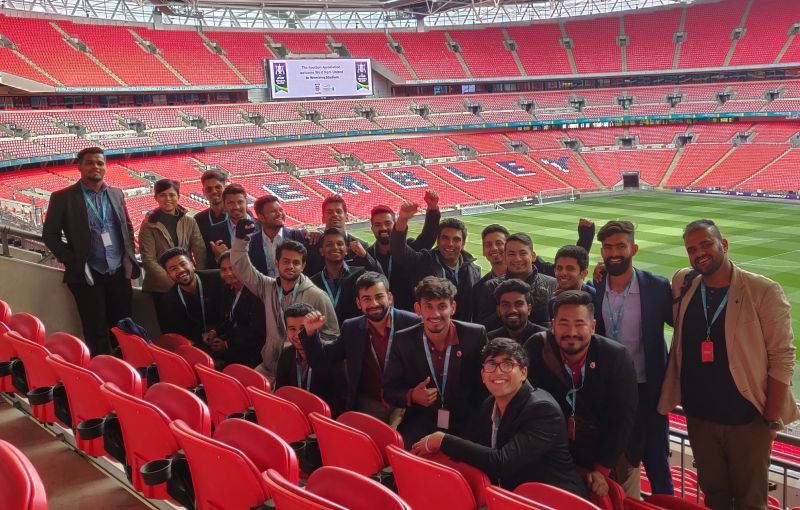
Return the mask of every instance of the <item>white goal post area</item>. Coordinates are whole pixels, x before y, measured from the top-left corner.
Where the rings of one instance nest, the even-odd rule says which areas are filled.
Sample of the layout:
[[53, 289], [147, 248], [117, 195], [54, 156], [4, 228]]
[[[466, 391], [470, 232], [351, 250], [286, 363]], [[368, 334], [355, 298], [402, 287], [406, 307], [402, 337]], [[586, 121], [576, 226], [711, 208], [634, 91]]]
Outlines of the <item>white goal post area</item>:
[[575, 200], [574, 188], [558, 188], [556, 189], [544, 190], [537, 192], [537, 205], [560, 202], [571, 201]]

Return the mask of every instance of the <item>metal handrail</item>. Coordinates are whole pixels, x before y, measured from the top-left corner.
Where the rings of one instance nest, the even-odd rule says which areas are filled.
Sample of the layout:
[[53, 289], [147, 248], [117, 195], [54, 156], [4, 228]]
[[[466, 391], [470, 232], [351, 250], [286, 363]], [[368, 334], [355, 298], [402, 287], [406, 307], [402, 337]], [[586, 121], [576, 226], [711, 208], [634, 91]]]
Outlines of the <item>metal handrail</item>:
[[2, 244], [2, 256], [11, 257], [10, 248], [10, 238], [15, 238], [32, 241], [40, 242], [44, 248], [43, 238], [41, 233], [28, 231], [12, 226], [4, 224], [0, 224], [0, 241]]

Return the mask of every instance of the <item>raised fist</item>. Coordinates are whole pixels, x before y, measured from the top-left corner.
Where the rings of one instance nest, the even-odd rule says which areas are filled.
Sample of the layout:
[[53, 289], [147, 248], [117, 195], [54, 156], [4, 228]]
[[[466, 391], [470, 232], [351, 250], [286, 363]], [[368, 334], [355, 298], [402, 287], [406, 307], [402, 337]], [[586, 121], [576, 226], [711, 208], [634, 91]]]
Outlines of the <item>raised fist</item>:
[[247, 239], [250, 235], [254, 233], [256, 226], [254, 221], [248, 218], [243, 218], [237, 221], [236, 227], [235, 236], [240, 239]]

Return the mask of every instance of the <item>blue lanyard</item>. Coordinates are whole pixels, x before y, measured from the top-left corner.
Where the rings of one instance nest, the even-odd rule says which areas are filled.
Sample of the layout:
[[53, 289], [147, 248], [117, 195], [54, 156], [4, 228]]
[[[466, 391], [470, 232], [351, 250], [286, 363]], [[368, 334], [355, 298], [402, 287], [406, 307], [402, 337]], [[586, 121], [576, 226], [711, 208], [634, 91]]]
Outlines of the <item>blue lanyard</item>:
[[[201, 279], [195, 274], [195, 278], [197, 282], [198, 288], [198, 294], [200, 303], [202, 318], [203, 332], [207, 331], [206, 330], [206, 317], [202, 283]], [[180, 286], [178, 286], [178, 294], [181, 301], [188, 314], [188, 308]]]
[[615, 340], [619, 340], [619, 329], [622, 319], [625, 301], [629, 295], [633, 282], [636, 277], [635, 268], [632, 272], [632, 277], [628, 284], [624, 290], [622, 298], [617, 308], [616, 313], [613, 312], [611, 302], [609, 298], [610, 284], [606, 287], [606, 299], [608, 303], [608, 312], [610, 324], [611, 325], [610, 338]]
[[309, 367], [307, 373], [306, 384], [304, 388], [302, 381], [302, 361], [300, 358], [296, 358], [296, 364], [297, 387], [298, 387], [307, 391], [312, 391], [310, 390], [312, 375], [312, 369], [313, 368]]
[[[437, 251], [435, 256], [438, 263], [439, 263], [441, 270], [441, 277], [450, 280], [447, 276], [448, 271], [450, 268], [445, 265], [442, 261]], [[452, 270], [454, 282], [453, 282], [458, 288], [459, 280], [459, 269], [458, 265], [454, 270]]]
[[84, 190], [83, 193], [86, 204], [97, 219], [100, 220], [102, 230], [106, 231], [106, 220], [108, 204], [108, 199], [106, 190], [103, 190], [99, 193], [101, 197], [101, 210], [99, 211], [87, 191]]
[[395, 329], [395, 309], [391, 308], [390, 317], [391, 322], [388, 343], [386, 350], [385, 357], [385, 361], [383, 367], [382, 367], [378, 356], [372, 341], [369, 342], [372, 353], [377, 364], [379, 368], [383, 371], [385, 370], [385, 367], [388, 362], [392, 346]]
[[497, 437], [498, 433], [499, 425], [501, 418], [497, 404], [495, 403], [493, 411], [492, 420], [491, 448], [496, 448]]
[[580, 385], [576, 388], [574, 383], [574, 379], [572, 375], [572, 371], [567, 364], [563, 364], [572, 387], [566, 392], [566, 401], [570, 408], [574, 417], [576, 410], [576, 401], [578, 392], [583, 388], [585, 377], [585, 372], [586, 360], [585, 360], [581, 367], [581, 380]]
[[[276, 281], [276, 286], [278, 297], [277, 307], [278, 313], [280, 317], [280, 327], [285, 329], [285, 325], [284, 310], [283, 302], [285, 295], [280, 281]], [[300, 285], [300, 278], [298, 277], [291, 294], [291, 301], [289, 305], [293, 304], [296, 300]]]
[[[268, 276], [275, 277], [277, 276], [277, 269], [274, 262], [274, 255], [267, 247], [266, 240], [262, 235], [262, 246], [264, 253], [268, 270]], [[273, 245], [274, 247], [274, 242], [270, 241]]]
[[445, 406], [445, 391], [446, 387], [450, 361], [452, 345], [448, 345], [446, 351], [443, 375], [441, 385], [439, 383], [437, 375], [433, 364], [432, 357], [426, 334], [423, 332], [422, 339], [423, 345], [426, 355], [428, 365], [434, 382], [439, 393], [439, 397], [443, 409]]
[[708, 320], [706, 288], [705, 282], [701, 280], [700, 285], [704, 316], [705, 317], [707, 333], [706, 337], [707, 341], [711, 341], [711, 328], [727, 305], [728, 299], [728, 292], [726, 289], [725, 295], [717, 307], [710, 324]]
[[229, 220], [228, 219], [228, 215], [227, 212], [223, 211], [222, 215], [222, 219], [216, 222], [213, 219], [213, 213], [209, 208], [209, 220], [210, 226], [214, 226]]
[[347, 268], [346, 263], [342, 268], [341, 275], [339, 279], [339, 283], [336, 292], [334, 293], [328, 283], [328, 278], [324, 275], [326, 275], [325, 269], [323, 269], [322, 278], [323, 283], [325, 287], [327, 293], [333, 304], [334, 308], [337, 306], [341, 296], [342, 288], [342, 284], [341, 280], [345, 277], [345, 272]]

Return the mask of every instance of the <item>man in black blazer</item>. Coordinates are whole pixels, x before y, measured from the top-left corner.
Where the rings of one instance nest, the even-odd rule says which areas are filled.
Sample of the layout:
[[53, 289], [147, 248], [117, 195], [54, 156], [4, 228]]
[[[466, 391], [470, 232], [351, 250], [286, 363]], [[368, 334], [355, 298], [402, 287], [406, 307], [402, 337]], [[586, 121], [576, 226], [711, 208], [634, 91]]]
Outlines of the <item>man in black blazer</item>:
[[[247, 193], [244, 187], [236, 183], [227, 185], [222, 193], [223, 206], [226, 214], [226, 221], [216, 223], [210, 227], [209, 235], [210, 239], [209, 246], [205, 247], [210, 251], [209, 259], [213, 258], [214, 264], [208, 267], [218, 268], [216, 260], [223, 252], [231, 249], [237, 222], [241, 219], [245, 218], [252, 219], [248, 209], [248, 200]], [[257, 221], [255, 233], [260, 235], [260, 225]]]
[[357, 304], [363, 315], [344, 321], [341, 327], [341, 335], [335, 340], [323, 343], [315, 331], [301, 333], [300, 338], [312, 368], [327, 366], [346, 361], [348, 382], [346, 410], [355, 410], [372, 415], [388, 423], [394, 409], [384, 402], [382, 385], [383, 375], [388, 356], [395, 345], [394, 340], [396, 333], [420, 323], [420, 319], [416, 314], [395, 308], [387, 279], [382, 273], [366, 272], [356, 280]]
[[212, 227], [218, 224], [223, 224], [228, 220], [228, 216], [224, 206], [222, 194], [227, 183], [227, 176], [224, 172], [214, 169], [204, 171], [201, 177], [201, 184], [203, 189], [203, 193], [209, 204], [208, 208], [196, 214], [194, 218], [201, 232], [207, 252], [206, 268], [213, 269], [217, 267], [217, 263], [215, 257], [215, 253], [210, 249], [212, 241]]
[[272, 195], [265, 195], [255, 201], [253, 208], [260, 227], [260, 236], [254, 235], [251, 239], [249, 247], [249, 258], [254, 267], [260, 272], [275, 279], [279, 276], [277, 268], [274, 264], [276, 247], [286, 240], [294, 240], [302, 244], [306, 242], [306, 236], [303, 230], [286, 227], [285, 222], [286, 216], [277, 197]]
[[605, 478], [617, 467], [619, 459], [623, 456], [636, 418], [637, 396], [636, 377], [631, 359], [625, 348], [617, 342], [595, 334], [594, 307], [591, 295], [583, 291], [569, 290], [558, 294], [554, 304], [555, 315], [550, 331], [536, 334], [527, 341], [524, 347], [530, 360], [529, 380], [533, 386], [542, 388], [551, 394], [561, 407], [567, 422], [567, 434], [570, 441], [570, 451], [576, 464], [587, 471], [586, 480], [591, 491], [601, 497], [607, 494], [608, 488]]
[[531, 335], [547, 330], [541, 326], [533, 323], [529, 319], [532, 308], [530, 297], [531, 287], [522, 280], [512, 278], [503, 280], [494, 291], [496, 303], [496, 313], [503, 326], [489, 332], [487, 336], [489, 340], [500, 337], [513, 339], [522, 346]]
[[487, 474], [494, 484], [513, 491], [519, 485], [529, 482], [546, 483], [585, 498], [588, 496], [585, 485], [577, 473], [570, 454], [564, 417], [559, 405], [547, 391], [532, 386], [527, 380], [529, 362], [526, 352], [518, 342], [509, 338], [496, 338], [488, 343], [482, 354], [482, 380], [491, 395], [481, 406], [475, 441], [442, 432], [436, 432], [422, 439], [412, 447], [412, 454], [427, 455], [441, 451], [454, 460], [472, 465]]
[[92, 147], [81, 150], [76, 159], [81, 176], [80, 182], [51, 194], [42, 234], [45, 245], [65, 267], [63, 280], [74, 296], [82, 323], [84, 339], [92, 355], [110, 353], [109, 330], [121, 319], [131, 315], [132, 288], [130, 280], [138, 278], [141, 272], [135, 257], [132, 224], [124, 203], [124, 195], [120, 189], [109, 187], [104, 181], [106, 162], [102, 148]]
[[669, 448], [667, 416], [656, 412], [667, 364], [667, 353], [664, 331], [665, 324], [672, 325], [672, 297], [670, 282], [665, 278], [633, 267], [633, 258], [639, 250], [634, 238], [634, 225], [628, 221], [609, 221], [597, 232], [606, 272], [605, 278], [597, 284], [594, 302], [597, 333], [624, 345], [632, 357], [637, 376], [639, 408], [637, 418], [626, 453], [630, 483], [622, 476], [621, 483], [629, 495], [640, 494], [637, 472], [641, 461], [644, 465], [654, 494], [673, 494], [673, 486], [668, 460]]
[[477, 403], [482, 401], [486, 393], [480, 377], [481, 352], [487, 341], [485, 327], [478, 325], [451, 320], [456, 311], [455, 286], [447, 279], [429, 276], [422, 279], [415, 289], [415, 310], [422, 319], [422, 323], [397, 333], [384, 374], [384, 398], [391, 406], [407, 408], [398, 429], [408, 447], [424, 436], [439, 429], [458, 435], [466, 433], [471, 427], [478, 410]]
[[311, 335], [314, 343], [320, 343], [319, 331], [325, 324], [325, 316], [306, 303], [294, 303], [285, 310], [284, 315], [287, 337], [291, 345], [284, 348], [278, 360], [276, 378], [276, 388], [283, 386], [299, 387], [316, 395], [328, 403], [335, 418], [345, 410], [347, 377], [343, 361], [313, 365], [309, 361], [300, 337]]
[[[329, 195], [322, 201], [322, 218], [325, 230], [332, 228], [337, 228], [346, 232], [346, 226], [348, 219], [347, 205], [344, 199], [341, 195]], [[308, 253], [307, 258], [307, 262], [304, 273], [310, 277], [320, 272], [324, 267], [325, 262], [320, 250], [322, 233], [318, 231], [313, 231], [308, 233], [305, 245]], [[362, 245], [365, 250], [369, 246], [364, 242], [349, 233], [346, 233], [346, 243], [348, 247], [355, 241]], [[349, 265], [356, 256], [352, 251], [348, 251], [346, 259]], [[351, 265], [359, 265], [357, 262]]]

